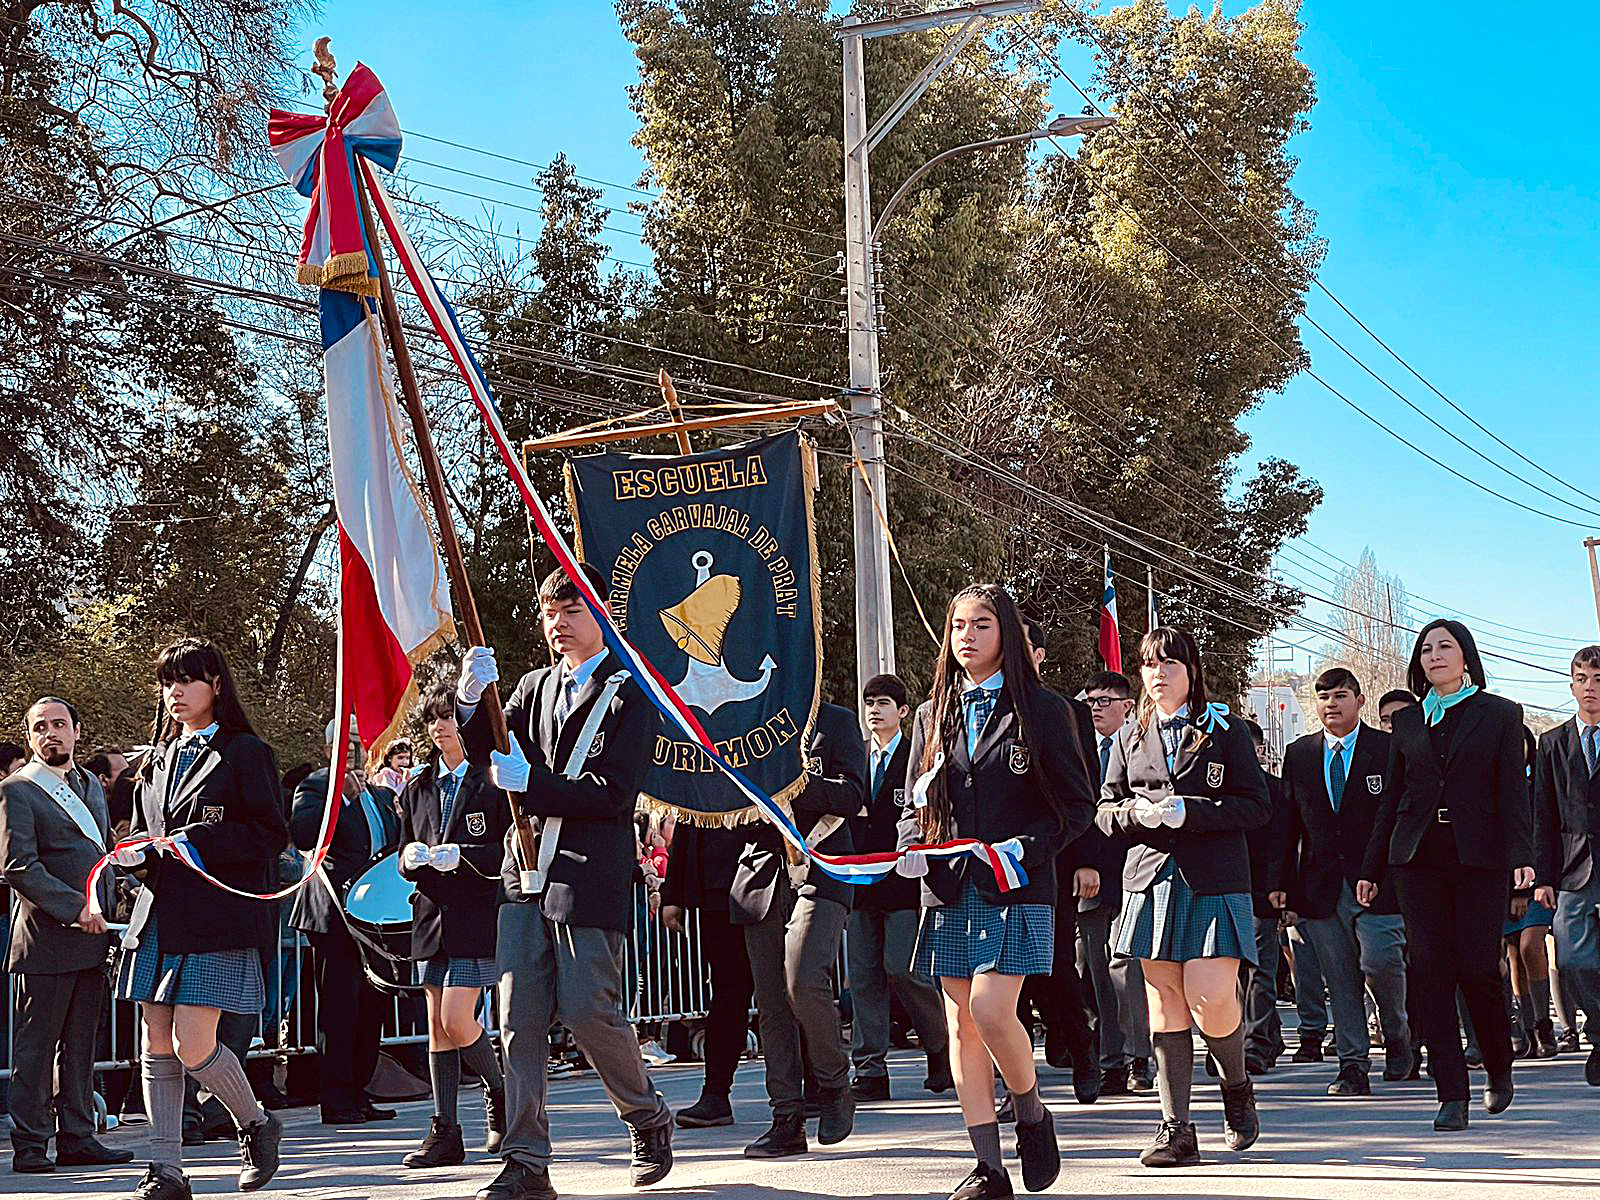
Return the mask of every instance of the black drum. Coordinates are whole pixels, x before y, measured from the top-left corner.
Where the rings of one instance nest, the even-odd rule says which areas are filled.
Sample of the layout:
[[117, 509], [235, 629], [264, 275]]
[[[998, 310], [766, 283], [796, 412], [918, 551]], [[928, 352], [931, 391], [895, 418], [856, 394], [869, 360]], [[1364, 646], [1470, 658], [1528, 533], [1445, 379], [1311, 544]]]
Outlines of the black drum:
[[345, 891], [344, 908], [348, 923], [361, 954], [366, 974], [373, 985], [390, 994], [408, 994], [422, 990], [413, 982], [414, 974], [410, 955], [412, 920], [411, 899], [415, 886], [399, 874], [399, 852], [393, 852], [378, 858], [348, 884]]

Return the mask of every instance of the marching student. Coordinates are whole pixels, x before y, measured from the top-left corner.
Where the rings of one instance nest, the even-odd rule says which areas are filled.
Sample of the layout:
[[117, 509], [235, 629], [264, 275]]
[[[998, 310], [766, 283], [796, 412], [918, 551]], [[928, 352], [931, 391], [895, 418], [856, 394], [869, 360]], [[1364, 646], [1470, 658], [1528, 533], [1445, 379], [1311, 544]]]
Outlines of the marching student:
[[[116, 866], [145, 868], [144, 887], [125, 933], [115, 988], [117, 998], [139, 1002], [143, 1037], [142, 1075], [151, 1134], [151, 1163], [133, 1195], [139, 1200], [190, 1200], [190, 1183], [181, 1170], [185, 1071], [222, 1102], [238, 1125], [241, 1191], [263, 1188], [278, 1169], [282, 1124], [256, 1101], [239, 1058], [216, 1038], [220, 1013], [260, 1014], [266, 1000], [260, 950], [278, 946], [277, 906], [217, 888], [173, 853], [123, 849], [112, 856]], [[272, 893], [278, 886], [278, 858], [289, 840], [274, 754], [254, 733], [221, 650], [205, 638], [187, 638], [169, 645], [157, 658], [155, 674], [161, 691], [151, 732], [152, 749], [139, 766], [131, 836], [171, 837], [220, 882], [251, 895]]]
[[505, 1088], [492, 1043], [475, 1013], [484, 990], [497, 984], [495, 921], [498, 905], [502, 840], [510, 822], [507, 797], [492, 784], [484, 767], [468, 762], [457, 722], [455, 696], [442, 686], [425, 696], [418, 711], [434, 749], [400, 794], [400, 875], [414, 884], [411, 950], [427, 1005], [429, 1078], [435, 1107], [428, 1131], [419, 1147], [402, 1159], [408, 1169], [460, 1164], [466, 1158], [457, 1105], [462, 1066], [483, 1080], [487, 1130], [485, 1153], [498, 1153], [505, 1130]]
[[[857, 1101], [890, 1100], [887, 1058], [890, 1036], [890, 988], [907, 1012], [928, 1062], [924, 1089], [939, 1094], [954, 1087], [941, 995], [930, 978], [911, 969], [919, 915], [919, 890], [915, 881], [898, 875], [856, 890], [848, 926], [847, 955], [852, 1007], [852, 1058], [856, 1073], [851, 1086]], [[862, 692], [868, 730], [868, 789], [865, 805], [851, 820], [854, 853], [892, 851], [896, 845], [898, 824], [903, 814], [910, 745], [901, 726], [910, 714], [905, 684], [893, 674], [880, 674], [868, 680]]]
[[[538, 593], [543, 634], [558, 662], [524, 674], [504, 708], [511, 744], [508, 754], [493, 750], [490, 725], [478, 702], [499, 673], [492, 649], [474, 646], [463, 661], [455, 702], [470, 760], [490, 763], [490, 778], [540, 825], [536, 862], [524, 863], [514, 829], [506, 843], [495, 942], [502, 1042], [506, 1058], [506, 1128], [500, 1152], [506, 1164], [497, 1178], [477, 1194], [479, 1200], [554, 1200], [548, 1169], [552, 1152], [546, 1100], [550, 1026], [563, 1024], [597, 1073], [619, 1116], [629, 1128], [632, 1147], [630, 1178], [635, 1187], [664, 1179], [672, 1167], [672, 1113], [649, 1078], [624, 1010], [622, 968], [626, 938], [634, 923], [635, 842], [633, 816], [660, 724], [656, 708], [605, 645], [601, 627], [577, 587], [559, 568], [542, 581]], [[583, 563], [584, 578], [604, 597], [607, 585], [597, 569]]]
[[1379, 727], [1384, 734], [1393, 733], [1393, 719], [1396, 713], [1403, 709], [1417, 706], [1418, 701], [1409, 691], [1402, 689], [1391, 689], [1380, 697], [1378, 704]]
[[1570, 689], [1578, 705], [1575, 716], [1539, 736], [1536, 758], [1534, 820], [1536, 880], [1535, 901], [1555, 910], [1553, 929], [1561, 983], [1573, 1008], [1584, 1011], [1593, 1044], [1585, 1066], [1586, 1083], [1600, 1087], [1600, 987], [1600, 870], [1596, 869], [1596, 840], [1600, 833], [1600, 676], [1600, 644], [1580, 648], [1570, 664]]
[[1408, 684], [1422, 705], [1395, 712], [1386, 784], [1355, 892], [1358, 903], [1371, 907], [1384, 887], [1393, 887], [1405, 922], [1414, 971], [1410, 981], [1440, 1105], [1433, 1128], [1454, 1131], [1468, 1127], [1469, 1082], [1457, 1024], [1455, 996], [1458, 987], [1464, 997], [1488, 1076], [1483, 1102], [1491, 1114], [1506, 1109], [1514, 1095], [1508, 1022], [1499, 969], [1501, 933], [1512, 887], [1528, 887], [1534, 880], [1531, 812], [1524, 766], [1522, 709], [1516, 703], [1488, 692], [1481, 660], [1471, 633], [1458, 621], [1437, 619], [1422, 628], [1408, 664]]
[[1246, 1067], [1249, 1074], [1266, 1074], [1286, 1048], [1277, 1011], [1278, 969], [1281, 959], [1282, 906], [1274, 906], [1269, 890], [1270, 863], [1286, 840], [1290, 817], [1281, 779], [1269, 770], [1269, 754], [1263, 729], [1253, 719], [1243, 718], [1267, 783], [1271, 813], [1268, 822], [1246, 833], [1251, 875], [1251, 897], [1254, 920], [1256, 962], [1241, 967], [1246, 1029]]
[[1023, 979], [1051, 972], [1057, 858], [1066, 845], [1086, 829], [1094, 809], [1076, 721], [1061, 697], [1040, 685], [1014, 600], [1004, 588], [986, 582], [962, 589], [950, 602], [930, 699], [919, 708], [913, 725], [907, 786], [913, 801], [899, 827], [900, 848], [966, 837], [994, 845], [1018, 839], [1028, 883], [1002, 893], [989, 864], [972, 855], [930, 861], [922, 853], [907, 851], [897, 870], [922, 879], [923, 912], [914, 961], [917, 969], [938, 979], [944, 993], [957, 1095], [977, 1163], [952, 1194], [952, 1200], [987, 1200], [1014, 1194], [1002, 1160], [994, 1103], [994, 1068], [998, 1065], [1017, 1119], [1017, 1145], [1025, 1188], [1039, 1192], [1058, 1178], [1061, 1160], [1052, 1117], [1040, 1100], [1031, 1039], [1016, 1015]]
[[1385, 1043], [1384, 1080], [1399, 1081], [1410, 1075], [1413, 1051], [1407, 1022], [1406, 932], [1392, 888], [1364, 908], [1354, 896], [1375, 817], [1384, 799], [1391, 737], [1359, 719], [1366, 702], [1359, 679], [1345, 667], [1333, 667], [1319, 674], [1313, 683], [1316, 711], [1323, 731], [1299, 738], [1285, 750], [1284, 782], [1291, 806], [1289, 835], [1271, 866], [1269, 886], [1275, 906], [1297, 913], [1300, 936], [1315, 949], [1333, 1010], [1339, 1073], [1328, 1089], [1330, 1096], [1370, 1096], [1370, 1045], [1364, 1000], [1369, 985], [1376, 1003]]
[[1116, 953], [1139, 957], [1144, 971], [1163, 1120], [1141, 1163], [1154, 1168], [1193, 1165], [1200, 1161], [1196, 1130], [1189, 1118], [1194, 1052], [1191, 1027], [1197, 1025], [1221, 1075], [1226, 1145], [1235, 1151], [1250, 1147], [1260, 1134], [1253, 1085], [1246, 1071], [1243, 1016], [1238, 987], [1240, 961], [1255, 962], [1255, 942], [1246, 833], [1269, 820], [1270, 802], [1265, 777], [1244, 724], [1208, 702], [1199, 650], [1187, 631], [1162, 626], [1147, 633], [1139, 644], [1143, 694], [1136, 718], [1116, 735], [1096, 819], [1104, 831], [1126, 833], [1134, 844], [1127, 857], [1123, 883], [1127, 898]]

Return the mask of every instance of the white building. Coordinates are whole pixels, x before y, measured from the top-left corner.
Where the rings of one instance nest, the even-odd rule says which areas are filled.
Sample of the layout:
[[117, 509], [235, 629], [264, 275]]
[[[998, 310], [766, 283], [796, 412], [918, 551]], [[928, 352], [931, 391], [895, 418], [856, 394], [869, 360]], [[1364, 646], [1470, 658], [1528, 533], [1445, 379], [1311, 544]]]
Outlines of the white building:
[[1286, 684], [1275, 684], [1268, 686], [1252, 686], [1249, 690], [1247, 700], [1251, 717], [1259, 723], [1264, 731], [1272, 762], [1281, 765], [1285, 746], [1308, 731], [1309, 723], [1294, 688]]

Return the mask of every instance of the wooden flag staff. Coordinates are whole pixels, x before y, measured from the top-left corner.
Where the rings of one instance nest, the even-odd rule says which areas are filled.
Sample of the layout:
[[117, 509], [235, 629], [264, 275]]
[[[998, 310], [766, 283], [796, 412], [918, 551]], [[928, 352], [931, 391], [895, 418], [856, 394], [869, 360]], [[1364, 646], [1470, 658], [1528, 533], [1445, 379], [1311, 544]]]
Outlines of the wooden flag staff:
[[[442, 469], [422, 402], [416, 376], [364, 183], [357, 172], [357, 191], [367, 243], [375, 263], [380, 287], [380, 310], [382, 322], [393, 356], [402, 400], [412, 426], [418, 457], [435, 514], [448, 577], [469, 645], [487, 646], [449, 504]], [[497, 687], [491, 683], [480, 700], [495, 745], [502, 753], [509, 750], [509, 736]], [[523, 868], [531, 871], [536, 860], [535, 835], [531, 821], [521, 810], [514, 795], [508, 797]], [[335, 60], [327, 48], [328, 39], [322, 38], [315, 43], [316, 64], [311, 70], [325, 80], [324, 94], [330, 104], [337, 93]]]

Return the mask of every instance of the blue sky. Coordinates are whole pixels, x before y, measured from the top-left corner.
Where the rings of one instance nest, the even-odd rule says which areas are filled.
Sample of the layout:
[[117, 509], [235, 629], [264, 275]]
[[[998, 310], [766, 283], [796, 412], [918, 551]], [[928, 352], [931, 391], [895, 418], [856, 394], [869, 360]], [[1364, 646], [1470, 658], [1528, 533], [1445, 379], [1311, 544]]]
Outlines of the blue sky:
[[[1554, 474], [1600, 496], [1592, 423], [1600, 350], [1595, 335], [1600, 197], [1590, 73], [1600, 47], [1590, 4], [1540, 5], [1536, 18], [1484, 3], [1357, 5], [1344, 0], [1306, 0], [1303, 57], [1315, 73], [1319, 93], [1310, 131], [1297, 139], [1297, 191], [1314, 210], [1329, 249], [1320, 277], [1347, 305], [1436, 386], [1500, 437]], [[1485, 648], [1564, 670], [1572, 646], [1595, 639], [1595, 612], [1582, 540], [1600, 521], [1546, 498], [1451, 443], [1308, 327], [1304, 336], [1316, 371], [1364, 408], [1465, 475], [1540, 509], [1592, 522], [1591, 530], [1558, 524], [1484, 495], [1421, 459], [1303, 375], [1245, 420], [1256, 456], [1285, 456], [1324, 485], [1328, 497], [1312, 519], [1308, 546], [1282, 556], [1284, 574], [1328, 590], [1306, 563], [1355, 559], [1367, 546], [1412, 592], [1415, 618], [1459, 612], [1537, 633], [1470, 621]], [[311, 35], [330, 34], [343, 71], [361, 57], [384, 79], [404, 127], [539, 163], [564, 150], [585, 175], [631, 185], [640, 167], [625, 90], [636, 74], [609, 3], [459, 2], [442, 9], [410, 0], [329, 0]], [[441, 204], [479, 222], [489, 212], [505, 230], [536, 228], [538, 218], [509, 206], [537, 202], [530, 193], [417, 164], [420, 159], [525, 183], [532, 170], [414, 138], [406, 146], [414, 177], [471, 192], [484, 200], [434, 193]], [[1555, 493], [1600, 510], [1511, 456], [1452, 412], [1323, 297], [1313, 293], [1310, 313], [1401, 392], [1481, 450]], [[1501, 691], [1549, 707], [1569, 700], [1563, 680], [1536, 668], [1490, 660], [1490, 672]], [[1081, 80], [1089, 74], [1087, 52], [1069, 46], [1062, 61]], [[616, 254], [640, 260], [638, 243], [617, 233]], [[1061, 112], [1080, 108], [1064, 82], [1056, 95]], [[637, 218], [619, 212], [612, 225], [637, 228]], [[607, 201], [621, 207], [628, 193], [610, 190]]]

